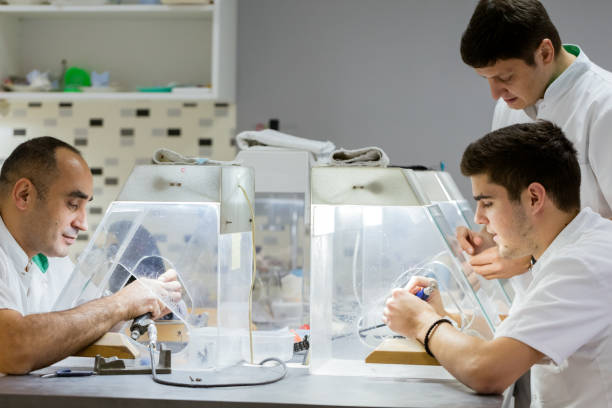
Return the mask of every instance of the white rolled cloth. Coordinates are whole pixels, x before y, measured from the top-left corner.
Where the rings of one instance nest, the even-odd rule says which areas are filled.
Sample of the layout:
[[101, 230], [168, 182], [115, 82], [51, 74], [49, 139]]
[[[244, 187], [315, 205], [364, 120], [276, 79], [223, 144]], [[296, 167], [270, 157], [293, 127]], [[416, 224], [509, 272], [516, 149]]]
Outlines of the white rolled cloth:
[[390, 162], [389, 158], [381, 148], [377, 147], [363, 147], [365, 148], [353, 149], [351, 150], [342, 148], [334, 151], [330, 155], [327, 163], [331, 166], [358, 166], [381, 167], [387, 167]]
[[204, 158], [189, 156], [184, 156], [172, 150], [164, 148], [159, 148], [154, 152], [153, 161], [156, 164], [173, 164], [196, 165], [239, 165], [239, 163], [235, 161], [221, 161]]
[[236, 140], [237, 145], [241, 150], [252, 149], [267, 149], [274, 148], [309, 151], [314, 154], [317, 160], [328, 158], [330, 153], [335, 149], [335, 145], [329, 141], [318, 141], [294, 136], [273, 130], [269, 129], [259, 131], [245, 131], [237, 135]]

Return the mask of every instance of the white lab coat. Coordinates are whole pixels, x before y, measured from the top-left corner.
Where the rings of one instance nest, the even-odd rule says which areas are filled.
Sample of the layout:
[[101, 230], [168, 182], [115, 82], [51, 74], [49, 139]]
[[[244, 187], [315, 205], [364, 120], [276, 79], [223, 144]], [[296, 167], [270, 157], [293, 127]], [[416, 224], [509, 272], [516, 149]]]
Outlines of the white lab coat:
[[74, 265], [69, 257], [54, 257], [48, 258], [49, 264], [47, 272], [43, 273], [36, 264], [32, 266], [37, 270], [33, 271], [28, 298], [30, 313], [46, 313], [54, 310], [54, 306], [61, 292], [67, 283], [74, 269]]
[[557, 236], [532, 269], [533, 280], [520, 300], [515, 300], [507, 317], [497, 329], [495, 336], [514, 338], [545, 354], [548, 359], [531, 367], [532, 407], [612, 407], [612, 312], [612, 256], [612, 222], [586, 208]]
[[46, 273], [42, 273], [38, 266], [29, 261], [28, 257], [7, 229], [0, 216], [0, 309], [13, 309], [24, 315], [39, 313], [50, 312], [59, 295], [72, 273], [73, 265], [69, 258], [49, 258], [49, 267]]

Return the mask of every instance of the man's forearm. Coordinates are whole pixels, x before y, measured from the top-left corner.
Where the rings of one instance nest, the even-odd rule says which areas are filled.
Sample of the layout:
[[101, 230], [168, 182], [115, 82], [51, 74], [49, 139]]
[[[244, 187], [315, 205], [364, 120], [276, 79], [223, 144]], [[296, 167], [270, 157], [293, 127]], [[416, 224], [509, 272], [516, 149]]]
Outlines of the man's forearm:
[[[482, 388], [480, 375], [483, 371], [481, 365], [482, 356], [481, 351], [484, 340], [460, 332], [449, 324], [444, 323], [439, 325], [430, 335], [428, 344], [430, 349], [438, 361], [442, 365], [454, 376], [463, 383], [479, 392], [488, 392]], [[420, 338], [419, 341], [424, 341], [424, 338]]]
[[[488, 341], [462, 333], [450, 325], [445, 323], [438, 326], [429, 338], [429, 347], [436, 358], [450, 373], [463, 383], [480, 393], [491, 394], [497, 394], [501, 393], [516, 380], [533, 364], [543, 357], [541, 353], [516, 340], [503, 337]], [[418, 339], [424, 342], [424, 337]]]
[[126, 312], [114, 295], [95, 300], [66, 311], [29, 315], [12, 321], [11, 336], [14, 341], [12, 345], [15, 350], [14, 358], [10, 365], [17, 371], [23, 373], [54, 363], [78, 351], [93, 342], [107, 332], [118, 322], [124, 319]]

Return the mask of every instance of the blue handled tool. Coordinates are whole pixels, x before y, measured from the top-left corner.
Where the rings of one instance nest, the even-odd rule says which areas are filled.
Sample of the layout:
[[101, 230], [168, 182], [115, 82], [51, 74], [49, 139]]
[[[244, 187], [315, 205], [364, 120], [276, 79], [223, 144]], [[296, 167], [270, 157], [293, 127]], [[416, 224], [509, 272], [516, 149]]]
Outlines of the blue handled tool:
[[436, 281], [432, 281], [430, 285], [430, 286], [421, 289], [414, 295], [425, 301], [427, 301], [429, 297], [434, 291], [437, 287]]
[[95, 375], [95, 371], [70, 370], [72, 369], [60, 369], [62, 370], [58, 370], [53, 373], [45, 374], [40, 377], [42, 378], [65, 377], [75, 377], [88, 376]]

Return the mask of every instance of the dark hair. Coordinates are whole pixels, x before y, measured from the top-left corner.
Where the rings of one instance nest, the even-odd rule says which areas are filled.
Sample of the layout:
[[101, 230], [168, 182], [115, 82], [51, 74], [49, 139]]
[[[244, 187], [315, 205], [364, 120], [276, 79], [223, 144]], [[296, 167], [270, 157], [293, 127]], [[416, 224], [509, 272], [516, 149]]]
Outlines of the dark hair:
[[28, 178], [36, 188], [40, 197], [44, 198], [53, 179], [57, 174], [57, 165], [55, 152], [57, 148], [65, 148], [80, 155], [80, 152], [72, 146], [58, 139], [48, 136], [31, 139], [22, 143], [15, 149], [3, 163], [0, 174], [0, 191], [3, 196], [7, 194], [9, 189], [13, 186], [15, 182], [21, 178]]
[[461, 171], [466, 176], [487, 174], [491, 182], [502, 186], [507, 190], [510, 200], [516, 201], [520, 200], [520, 195], [530, 183], [537, 182], [543, 185], [551, 199], [560, 210], [568, 212], [580, 208], [580, 169], [577, 159], [577, 153], [572, 143], [565, 136], [561, 129], [546, 120], [538, 122], [512, 125], [492, 132], [469, 145], [464, 152], [461, 163]]
[[560, 54], [561, 46], [561, 40], [557, 30], [551, 21], [543, 5], [537, 0], [480, 0], [461, 39], [461, 55], [464, 62], [471, 67], [480, 68], [495, 64], [499, 60], [503, 60], [515, 58], [521, 59], [529, 65], [534, 65], [534, 52], [545, 38], [551, 39], [556, 56]]

